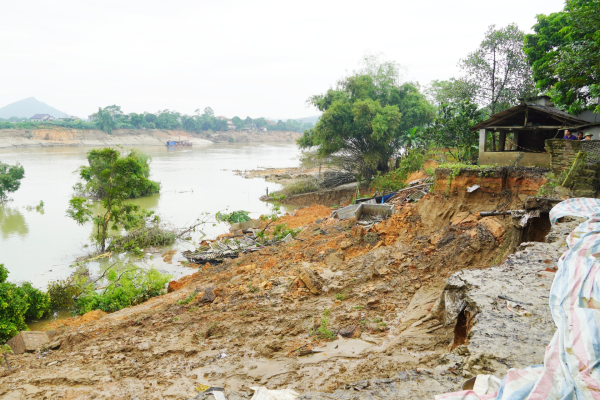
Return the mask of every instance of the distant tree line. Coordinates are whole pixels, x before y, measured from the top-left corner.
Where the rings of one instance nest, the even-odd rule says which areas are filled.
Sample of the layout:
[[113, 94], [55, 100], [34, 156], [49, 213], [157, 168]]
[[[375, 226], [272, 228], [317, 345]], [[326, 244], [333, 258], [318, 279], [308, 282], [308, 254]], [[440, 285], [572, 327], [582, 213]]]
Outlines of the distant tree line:
[[[33, 122], [23, 118], [13, 117], [7, 120], [0, 119], [0, 129], [33, 129], [43, 126], [56, 126], [80, 129], [100, 129], [110, 134], [115, 129], [153, 129], [182, 130], [193, 133], [212, 132], [219, 132], [231, 130], [227, 120], [215, 117], [213, 109], [207, 106], [202, 113], [197, 109], [194, 115], [188, 115], [166, 109], [153, 113], [134, 113], [124, 114], [120, 106], [112, 105], [100, 109], [92, 115], [92, 121], [77, 120], [73, 121], [53, 121]], [[230, 118], [236, 130], [256, 130], [301, 132], [312, 128], [315, 124], [302, 122], [291, 119], [286, 120], [270, 121], [263, 117], [253, 119], [248, 116], [244, 119], [237, 116]]]

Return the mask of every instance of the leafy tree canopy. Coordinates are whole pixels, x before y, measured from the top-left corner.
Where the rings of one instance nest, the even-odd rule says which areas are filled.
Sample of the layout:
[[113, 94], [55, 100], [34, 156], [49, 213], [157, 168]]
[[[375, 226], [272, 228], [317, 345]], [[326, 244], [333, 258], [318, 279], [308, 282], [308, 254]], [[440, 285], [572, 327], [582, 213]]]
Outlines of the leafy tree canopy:
[[329, 89], [326, 93], [313, 96], [307, 101], [324, 113], [314, 128], [306, 131], [298, 141], [299, 146], [303, 148], [316, 147], [320, 156], [336, 155], [345, 161], [346, 168], [367, 177], [373, 176], [377, 171], [388, 172], [390, 158], [400, 150], [402, 133], [414, 127], [428, 124], [435, 111], [415, 83], [399, 83], [399, 66], [392, 62], [382, 62], [375, 58], [365, 58], [365, 68], [339, 81], [336, 87]]
[[[75, 186], [77, 193], [70, 201], [67, 215], [72, 218], [78, 223], [82, 224], [92, 219], [96, 227], [96, 238], [103, 252], [105, 251], [109, 225], [114, 229], [121, 227], [130, 229], [143, 223], [150, 214], [138, 206], [128, 202], [128, 199], [144, 196], [156, 193], [160, 190], [160, 184], [149, 179], [150, 170], [149, 166], [150, 156], [134, 150], [122, 155], [117, 149], [105, 148], [100, 150], [94, 149], [87, 153], [88, 165], [80, 168], [80, 177], [82, 181]], [[99, 198], [103, 209], [102, 213], [93, 217], [92, 206], [87, 197]]]
[[6, 164], [0, 162], [0, 202], [6, 201], [8, 193], [14, 192], [19, 189], [21, 180], [24, 176], [24, 169], [19, 163], [13, 166]]
[[479, 131], [472, 132], [469, 128], [483, 120], [483, 110], [478, 109], [477, 105], [467, 100], [451, 100], [446, 103], [443, 103], [438, 107], [437, 114], [432, 124], [426, 128], [428, 139], [447, 150], [456, 160], [463, 162], [470, 162], [478, 151], [478, 147]]
[[463, 89], [467, 92], [472, 91], [476, 102], [482, 107], [486, 108], [489, 115], [497, 113], [518, 103], [518, 99], [528, 99], [535, 96], [535, 89], [530, 68], [526, 61], [523, 45], [524, 34], [515, 24], [511, 24], [506, 27], [498, 29], [493, 24], [489, 27], [479, 48], [460, 61], [460, 66], [465, 75], [464, 80], [468, 87]]
[[577, 114], [586, 109], [595, 109], [595, 112], [600, 112], [600, 105], [594, 100], [600, 96], [600, 0], [567, 0], [564, 11], [547, 15], [537, 15], [537, 23], [533, 26], [534, 34], [526, 35], [524, 49], [527, 56], [527, 60], [533, 69], [533, 75], [539, 89], [550, 95], [554, 103], [565, 108], [573, 114]]

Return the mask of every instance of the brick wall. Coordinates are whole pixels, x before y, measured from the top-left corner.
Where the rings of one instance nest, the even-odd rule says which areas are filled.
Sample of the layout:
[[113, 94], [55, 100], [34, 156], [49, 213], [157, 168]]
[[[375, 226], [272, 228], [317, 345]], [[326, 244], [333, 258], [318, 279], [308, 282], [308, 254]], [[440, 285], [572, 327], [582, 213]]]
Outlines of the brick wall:
[[545, 141], [545, 150], [551, 154], [551, 168], [556, 175], [570, 169], [578, 153], [582, 150], [586, 155], [583, 167], [577, 173], [572, 188], [574, 195], [580, 197], [595, 197], [600, 190], [600, 140], [584, 141], [557, 139], [550, 139]]

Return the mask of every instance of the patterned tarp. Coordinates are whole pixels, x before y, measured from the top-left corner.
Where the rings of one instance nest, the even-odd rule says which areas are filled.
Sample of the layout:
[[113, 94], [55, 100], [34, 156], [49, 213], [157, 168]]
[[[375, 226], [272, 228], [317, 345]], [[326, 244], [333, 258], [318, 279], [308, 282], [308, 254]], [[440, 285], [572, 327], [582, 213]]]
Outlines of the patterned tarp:
[[490, 399], [505, 400], [540, 399], [600, 399], [600, 273], [600, 263], [598, 259], [600, 251], [600, 199], [579, 198], [564, 201], [556, 205], [550, 212], [551, 223], [555, 224], [559, 218], [566, 216], [584, 217], [588, 219], [578, 226], [567, 238], [569, 250], [562, 255], [558, 263], [558, 269], [550, 291], [549, 304], [557, 329], [546, 350], [543, 364], [520, 369], [510, 369], [502, 381], [500, 388], [497, 392], [485, 395], [478, 395], [473, 391], [464, 391], [436, 396], [436, 400], [486, 400]]

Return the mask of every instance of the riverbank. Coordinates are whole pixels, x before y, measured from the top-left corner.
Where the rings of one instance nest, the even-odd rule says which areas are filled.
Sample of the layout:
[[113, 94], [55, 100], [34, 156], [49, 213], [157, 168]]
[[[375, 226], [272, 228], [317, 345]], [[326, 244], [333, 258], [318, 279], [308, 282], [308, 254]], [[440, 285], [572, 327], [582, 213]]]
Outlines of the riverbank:
[[147, 130], [135, 129], [118, 129], [109, 134], [100, 130], [82, 130], [56, 127], [51, 129], [0, 129], [0, 148], [19, 148], [69, 146], [85, 146], [94, 147], [122, 145], [127, 146], [164, 146], [168, 140], [188, 140], [195, 146], [201, 146], [213, 143], [295, 143], [295, 139], [300, 137], [301, 133], [289, 132], [246, 132], [242, 131], [216, 132], [205, 134], [197, 134], [176, 130], [165, 130], [151, 129]]
[[[549, 243], [521, 243], [548, 234], [545, 225], [533, 225], [529, 231], [518, 228], [510, 216], [481, 217], [480, 211], [522, 208], [522, 198], [532, 195], [545, 181], [544, 174], [524, 169], [495, 170], [478, 179], [482, 190], [465, 195], [470, 173], [449, 180], [441, 170], [435, 176], [440, 192], [427, 195], [417, 203], [399, 206], [396, 215], [366, 230], [353, 221], [329, 218], [331, 208], [318, 206], [302, 209], [278, 222], [303, 229], [292, 243], [281, 243], [213, 265], [204, 265], [198, 273], [180, 279], [171, 293], [85, 323], [64, 328], [56, 338], [60, 348], [45, 353], [10, 356], [15, 371], [2, 373], [0, 394], [25, 397], [27, 393], [72, 398], [193, 398], [199, 385], [224, 387], [227, 399], [250, 398], [252, 386], [293, 389], [307, 398], [326, 398], [336, 391], [335, 398], [391, 397], [421, 399], [459, 389], [465, 379], [482, 370], [499, 375], [508, 368], [540, 363], [549, 332], [553, 329], [544, 305], [552, 277], [552, 268], [565, 246], [563, 241], [572, 227], [567, 220], [551, 230]], [[499, 307], [498, 291], [506, 289], [516, 298], [532, 303], [534, 316], [516, 319], [503, 307]], [[524, 335], [537, 330], [525, 346], [505, 344], [505, 336], [516, 329]], [[190, 304], [179, 304], [193, 292], [197, 294]], [[491, 344], [488, 332], [496, 334]], [[520, 251], [507, 258], [521, 244]]]

